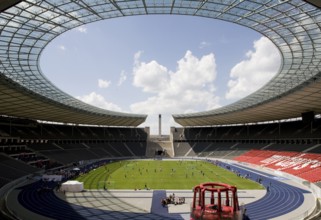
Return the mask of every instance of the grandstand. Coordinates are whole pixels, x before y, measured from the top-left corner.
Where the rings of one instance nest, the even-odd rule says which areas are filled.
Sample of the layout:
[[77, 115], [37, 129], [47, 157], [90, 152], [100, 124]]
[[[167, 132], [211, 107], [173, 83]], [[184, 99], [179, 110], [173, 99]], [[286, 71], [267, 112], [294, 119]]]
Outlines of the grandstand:
[[[247, 213], [255, 219], [280, 219], [284, 218], [307, 219], [320, 219], [321, 175], [321, 65], [321, 4], [317, 0], [266, 0], [260, 1], [244, 0], [212, 1], [162, 0], [158, 1], [86, 0], [3, 0], [0, 4], [0, 173], [1, 219], [41, 219], [45, 216], [52, 219], [63, 219], [68, 212], [69, 219], [89, 219], [92, 213], [104, 219], [122, 218], [143, 219], [183, 219], [186, 215], [170, 214], [168, 209], [160, 210], [150, 201], [150, 213], [134, 206], [124, 206], [115, 196], [91, 192], [83, 194], [87, 205], [86, 195], [93, 198], [106, 198], [106, 206], [117, 206], [113, 211], [97, 207], [88, 207], [59, 199], [50, 184], [44, 186], [35, 179], [44, 174], [62, 173], [67, 178], [73, 178], [68, 171], [76, 166], [91, 170], [107, 160], [158, 158], [200, 159], [217, 162], [222, 167], [235, 170], [241, 174], [250, 174], [255, 179], [266, 177], [262, 184], [266, 189], [272, 183], [275, 188], [259, 200], [249, 202]], [[45, 77], [39, 66], [39, 59], [43, 50], [51, 40], [69, 30], [85, 24], [105, 19], [113, 19], [118, 17], [149, 14], [168, 14], [198, 16], [227, 21], [250, 28], [269, 38], [279, 50], [282, 58], [282, 66], [273, 79], [256, 92], [228, 106], [204, 112], [173, 115], [174, 120], [183, 127], [172, 127], [169, 137], [151, 137], [148, 128], [139, 128], [148, 116], [109, 111], [85, 104], [60, 90]], [[154, 191], [145, 197], [158, 198], [166, 191]], [[42, 198], [40, 189], [50, 191]], [[301, 188], [288, 185], [291, 180]], [[266, 210], [267, 203], [274, 211]], [[287, 207], [280, 207], [282, 203], [288, 203]], [[274, 198], [281, 195], [278, 203]], [[50, 208], [44, 206], [48, 201]]]

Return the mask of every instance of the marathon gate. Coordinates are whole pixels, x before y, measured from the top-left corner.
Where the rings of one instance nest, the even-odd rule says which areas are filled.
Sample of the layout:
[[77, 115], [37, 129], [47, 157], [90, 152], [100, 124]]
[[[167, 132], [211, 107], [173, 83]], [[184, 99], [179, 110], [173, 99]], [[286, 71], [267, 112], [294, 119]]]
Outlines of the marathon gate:
[[237, 189], [235, 186], [231, 186], [227, 184], [221, 183], [213, 183], [204, 183], [194, 187], [194, 192], [193, 201], [191, 209], [191, 219], [196, 220], [228, 219], [235, 220], [242, 219], [239, 206], [237, 194]]

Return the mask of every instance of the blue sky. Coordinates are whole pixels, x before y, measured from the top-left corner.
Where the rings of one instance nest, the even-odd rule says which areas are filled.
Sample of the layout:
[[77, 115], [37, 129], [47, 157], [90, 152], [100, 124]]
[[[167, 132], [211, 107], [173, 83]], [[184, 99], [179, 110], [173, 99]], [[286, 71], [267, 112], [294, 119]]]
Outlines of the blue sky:
[[241, 26], [217, 20], [195, 17], [170, 15], [166, 16], [150, 15], [152, 16], [141, 16], [125, 17], [97, 22], [76, 28], [61, 35], [52, 41], [44, 50], [40, 60], [41, 68], [45, 76], [62, 90], [79, 99], [95, 106], [111, 110], [150, 115], [145, 123], [140, 126], [150, 126], [152, 134], [158, 134], [158, 113], [163, 115], [162, 134], [169, 134], [169, 126], [176, 126], [170, 114], [204, 111], [226, 105], [244, 97], [264, 85], [277, 71], [280, 65], [280, 57], [278, 52], [271, 42], [257, 32]]

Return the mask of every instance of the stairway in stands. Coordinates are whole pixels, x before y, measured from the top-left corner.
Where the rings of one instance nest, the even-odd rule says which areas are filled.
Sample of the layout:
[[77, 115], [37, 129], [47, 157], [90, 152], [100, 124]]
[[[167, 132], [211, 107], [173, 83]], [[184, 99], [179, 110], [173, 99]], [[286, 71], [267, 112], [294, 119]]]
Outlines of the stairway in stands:
[[147, 142], [146, 156], [149, 157], [153, 157], [155, 156], [155, 152], [161, 150], [165, 152], [165, 157], [174, 157], [174, 153], [172, 143], [170, 140], [169, 136], [165, 135], [161, 135], [163, 136], [150, 136], [149, 140]]

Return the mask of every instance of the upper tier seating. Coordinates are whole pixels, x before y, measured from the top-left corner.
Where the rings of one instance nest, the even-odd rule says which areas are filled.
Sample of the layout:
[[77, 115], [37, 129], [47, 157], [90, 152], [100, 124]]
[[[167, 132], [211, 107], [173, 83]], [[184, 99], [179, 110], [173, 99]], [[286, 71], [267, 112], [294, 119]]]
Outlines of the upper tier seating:
[[[4, 117], [0, 117], [0, 147], [14, 145], [18, 147], [24, 145], [24, 152], [26, 148], [30, 149], [27, 158], [26, 154], [22, 159], [29, 163], [29, 158], [37, 159], [41, 159], [42, 164], [45, 160], [44, 156], [52, 160], [57, 161], [63, 164], [69, 164], [84, 160], [98, 159], [108, 157], [141, 157], [145, 156], [148, 136], [143, 128], [126, 128], [90, 126], [63, 125], [59, 124], [46, 124], [35, 121], [25, 120], [14, 118]], [[7, 151], [11, 148], [6, 148]], [[10, 152], [4, 152], [9, 154]]]
[[145, 141], [147, 138], [147, 134], [143, 128], [125, 128], [109, 127], [87, 126], [78, 126], [55, 124], [49, 124], [39, 123], [35, 121], [24, 120], [13, 118], [0, 117], [0, 137], [13, 137], [18, 138], [22, 141], [27, 141], [32, 139], [37, 140], [109, 140], [113, 141], [117, 140], [128, 141]]
[[321, 135], [321, 119], [317, 119], [311, 124], [306, 124], [301, 121], [293, 121], [278, 123], [246, 125], [230, 126], [203, 127], [201, 128], [176, 128], [172, 129], [174, 141], [188, 140], [190, 141], [194, 140], [199, 141], [205, 141], [234, 140], [239, 140], [245, 141], [260, 140], [283, 140], [287, 139], [292, 144], [297, 143], [296, 140], [301, 139], [309, 139], [310, 142], [312, 138], [313, 139], [320, 139]]

